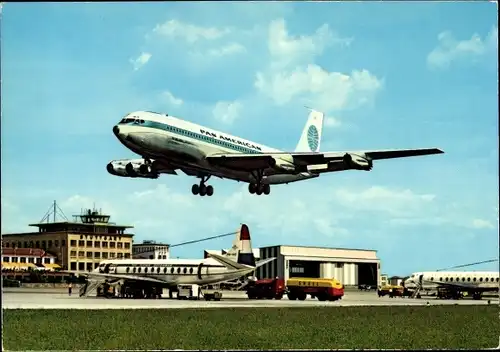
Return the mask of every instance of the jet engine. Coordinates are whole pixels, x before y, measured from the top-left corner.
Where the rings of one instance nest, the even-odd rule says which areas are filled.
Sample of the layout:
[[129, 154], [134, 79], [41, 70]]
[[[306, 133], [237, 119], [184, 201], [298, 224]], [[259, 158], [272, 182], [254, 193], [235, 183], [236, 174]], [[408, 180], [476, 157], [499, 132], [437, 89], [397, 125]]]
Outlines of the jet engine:
[[111, 161], [106, 167], [108, 172], [113, 175], [118, 176], [124, 177], [143, 178], [149, 178], [156, 179], [159, 175], [153, 169], [151, 165], [146, 165], [142, 159], [136, 160], [121, 160]]
[[293, 161], [293, 156], [288, 154], [289, 155], [286, 154], [278, 157], [270, 157], [269, 164], [270, 167], [280, 172], [295, 172], [297, 168]]
[[343, 157], [343, 162], [349, 167], [353, 169], [369, 171], [373, 168], [373, 164], [372, 160], [365, 156], [361, 156], [356, 154], [350, 153], [346, 153]]

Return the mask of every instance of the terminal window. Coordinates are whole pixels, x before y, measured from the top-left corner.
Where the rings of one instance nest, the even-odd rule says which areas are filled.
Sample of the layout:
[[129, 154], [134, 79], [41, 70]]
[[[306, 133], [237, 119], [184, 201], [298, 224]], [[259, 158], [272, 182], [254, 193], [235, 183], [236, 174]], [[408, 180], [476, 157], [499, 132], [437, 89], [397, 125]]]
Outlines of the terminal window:
[[70, 243], [71, 246], [76, 246], [77, 244], [76, 240], [71, 240]]
[[50, 258], [44, 258], [44, 264], [50, 264]]
[[71, 251], [70, 254], [71, 257], [76, 257], [77, 253], [76, 251]]

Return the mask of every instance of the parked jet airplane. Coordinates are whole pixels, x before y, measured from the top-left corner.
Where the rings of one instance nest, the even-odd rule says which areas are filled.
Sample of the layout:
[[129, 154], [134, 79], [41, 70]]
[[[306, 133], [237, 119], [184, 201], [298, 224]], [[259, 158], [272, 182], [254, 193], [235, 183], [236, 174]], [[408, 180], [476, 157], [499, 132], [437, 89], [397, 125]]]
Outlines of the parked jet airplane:
[[[499, 291], [499, 272], [447, 271], [449, 272], [435, 271], [433, 272], [420, 272], [414, 273], [404, 282], [404, 286], [409, 289], [430, 289], [445, 288], [456, 293], [463, 292], [471, 294], [474, 299], [481, 299], [481, 293]], [[459, 295], [455, 294], [457, 298]]]
[[183, 120], [169, 115], [143, 111], [133, 112], [126, 115], [112, 130], [119, 141], [136, 154], [140, 155], [143, 159], [113, 160], [107, 166], [107, 171], [114, 175], [126, 177], [158, 178], [161, 173], [176, 175], [178, 169], [190, 176], [195, 176], [201, 179], [200, 183], [192, 185], [192, 194], [201, 196], [214, 194], [213, 186], [205, 184], [211, 176], [249, 183], [249, 193], [258, 195], [270, 193], [270, 185], [294, 182], [318, 177], [323, 173], [348, 170], [372, 170], [374, 160], [387, 159], [444, 153], [438, 148], [423, 149], [413, 149], [334, 152], [319, 152], [324, 118], [324, 113], [311, 110], [307, 121], [295, 150], [291, 152], [285, 152]]
[[259, 267], [275, 259], [269, 258], [255, 262], [251, 244], [250, 233], [247, 225], [243, 224], [239, 232], [239, 240], [241, 244], [238, 249], [236, 258], [232, 258], [211, 253], [209, 258], [202, 259], [123, 259], [102, 261], [94, 271], [86, 273], [74, 272], [68, 272], [74, 274], [88, 276], [89, 282], [81, 289], [80, 296], [87, 296], [100, 285], [106, 281], [111, 282], [116, 282], [120, 280], [136, 282], [141, 282], [148, 286], [173, 287], [180, 285], [203, 285], [220, 283], [239, 278], [253, 272]]

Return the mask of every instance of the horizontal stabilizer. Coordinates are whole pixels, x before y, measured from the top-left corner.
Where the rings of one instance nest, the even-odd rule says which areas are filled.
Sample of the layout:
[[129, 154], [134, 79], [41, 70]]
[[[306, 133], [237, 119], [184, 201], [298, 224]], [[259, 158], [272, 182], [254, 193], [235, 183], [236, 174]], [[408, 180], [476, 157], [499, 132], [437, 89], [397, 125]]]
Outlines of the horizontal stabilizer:
[[276, 259], [274, 256], [273, 258], [269, 258], [257, 261], [256, 265], [256, 269], [257, 268], [266, 264]]
[[234, 270], [239, 270], [252, 268], [252, 266], [249, 266], [244, 264], [240, 264], [233, 260], [225, 256], [215, 254], [211, 253], [208, 253], [208, 256], [212, 257], [214, 259], [218, 262], [225, 266], [226, 268]]

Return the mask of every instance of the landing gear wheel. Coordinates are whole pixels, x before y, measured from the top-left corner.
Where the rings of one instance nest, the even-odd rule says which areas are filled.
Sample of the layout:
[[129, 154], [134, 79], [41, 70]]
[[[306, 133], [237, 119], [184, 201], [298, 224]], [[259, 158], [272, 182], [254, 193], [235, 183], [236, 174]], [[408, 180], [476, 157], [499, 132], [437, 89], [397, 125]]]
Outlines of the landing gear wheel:
[[265, 195], [269, 195], [270, 193], [270, 186], [269, 184], [265, 184], [264, 186], [263, 184], [262, 190], [263, 188], [263, 192]]
[[206, 187], [206, 192], [207, 196], [212, 196], [214, 191], [213, 186], [210, 185]]
[[192, 194], [194, 195], [198, 195], [200, 192], [200, 188], [198, 184], [194, 184], [192, 187]]
[[257, 186], [255, 184], [251, 183], [250, 182], [248, 189], [250, 194], [254, 194], [256, 192]]
[[201, 196], [205, 196], [207, 193], [207, 187], [202, 183], [199, 187], [199, 195]]
[[258, 187], [256, 191], [256, 194], [260, 196], [262, 193], [262, 188], [260, 187]]

